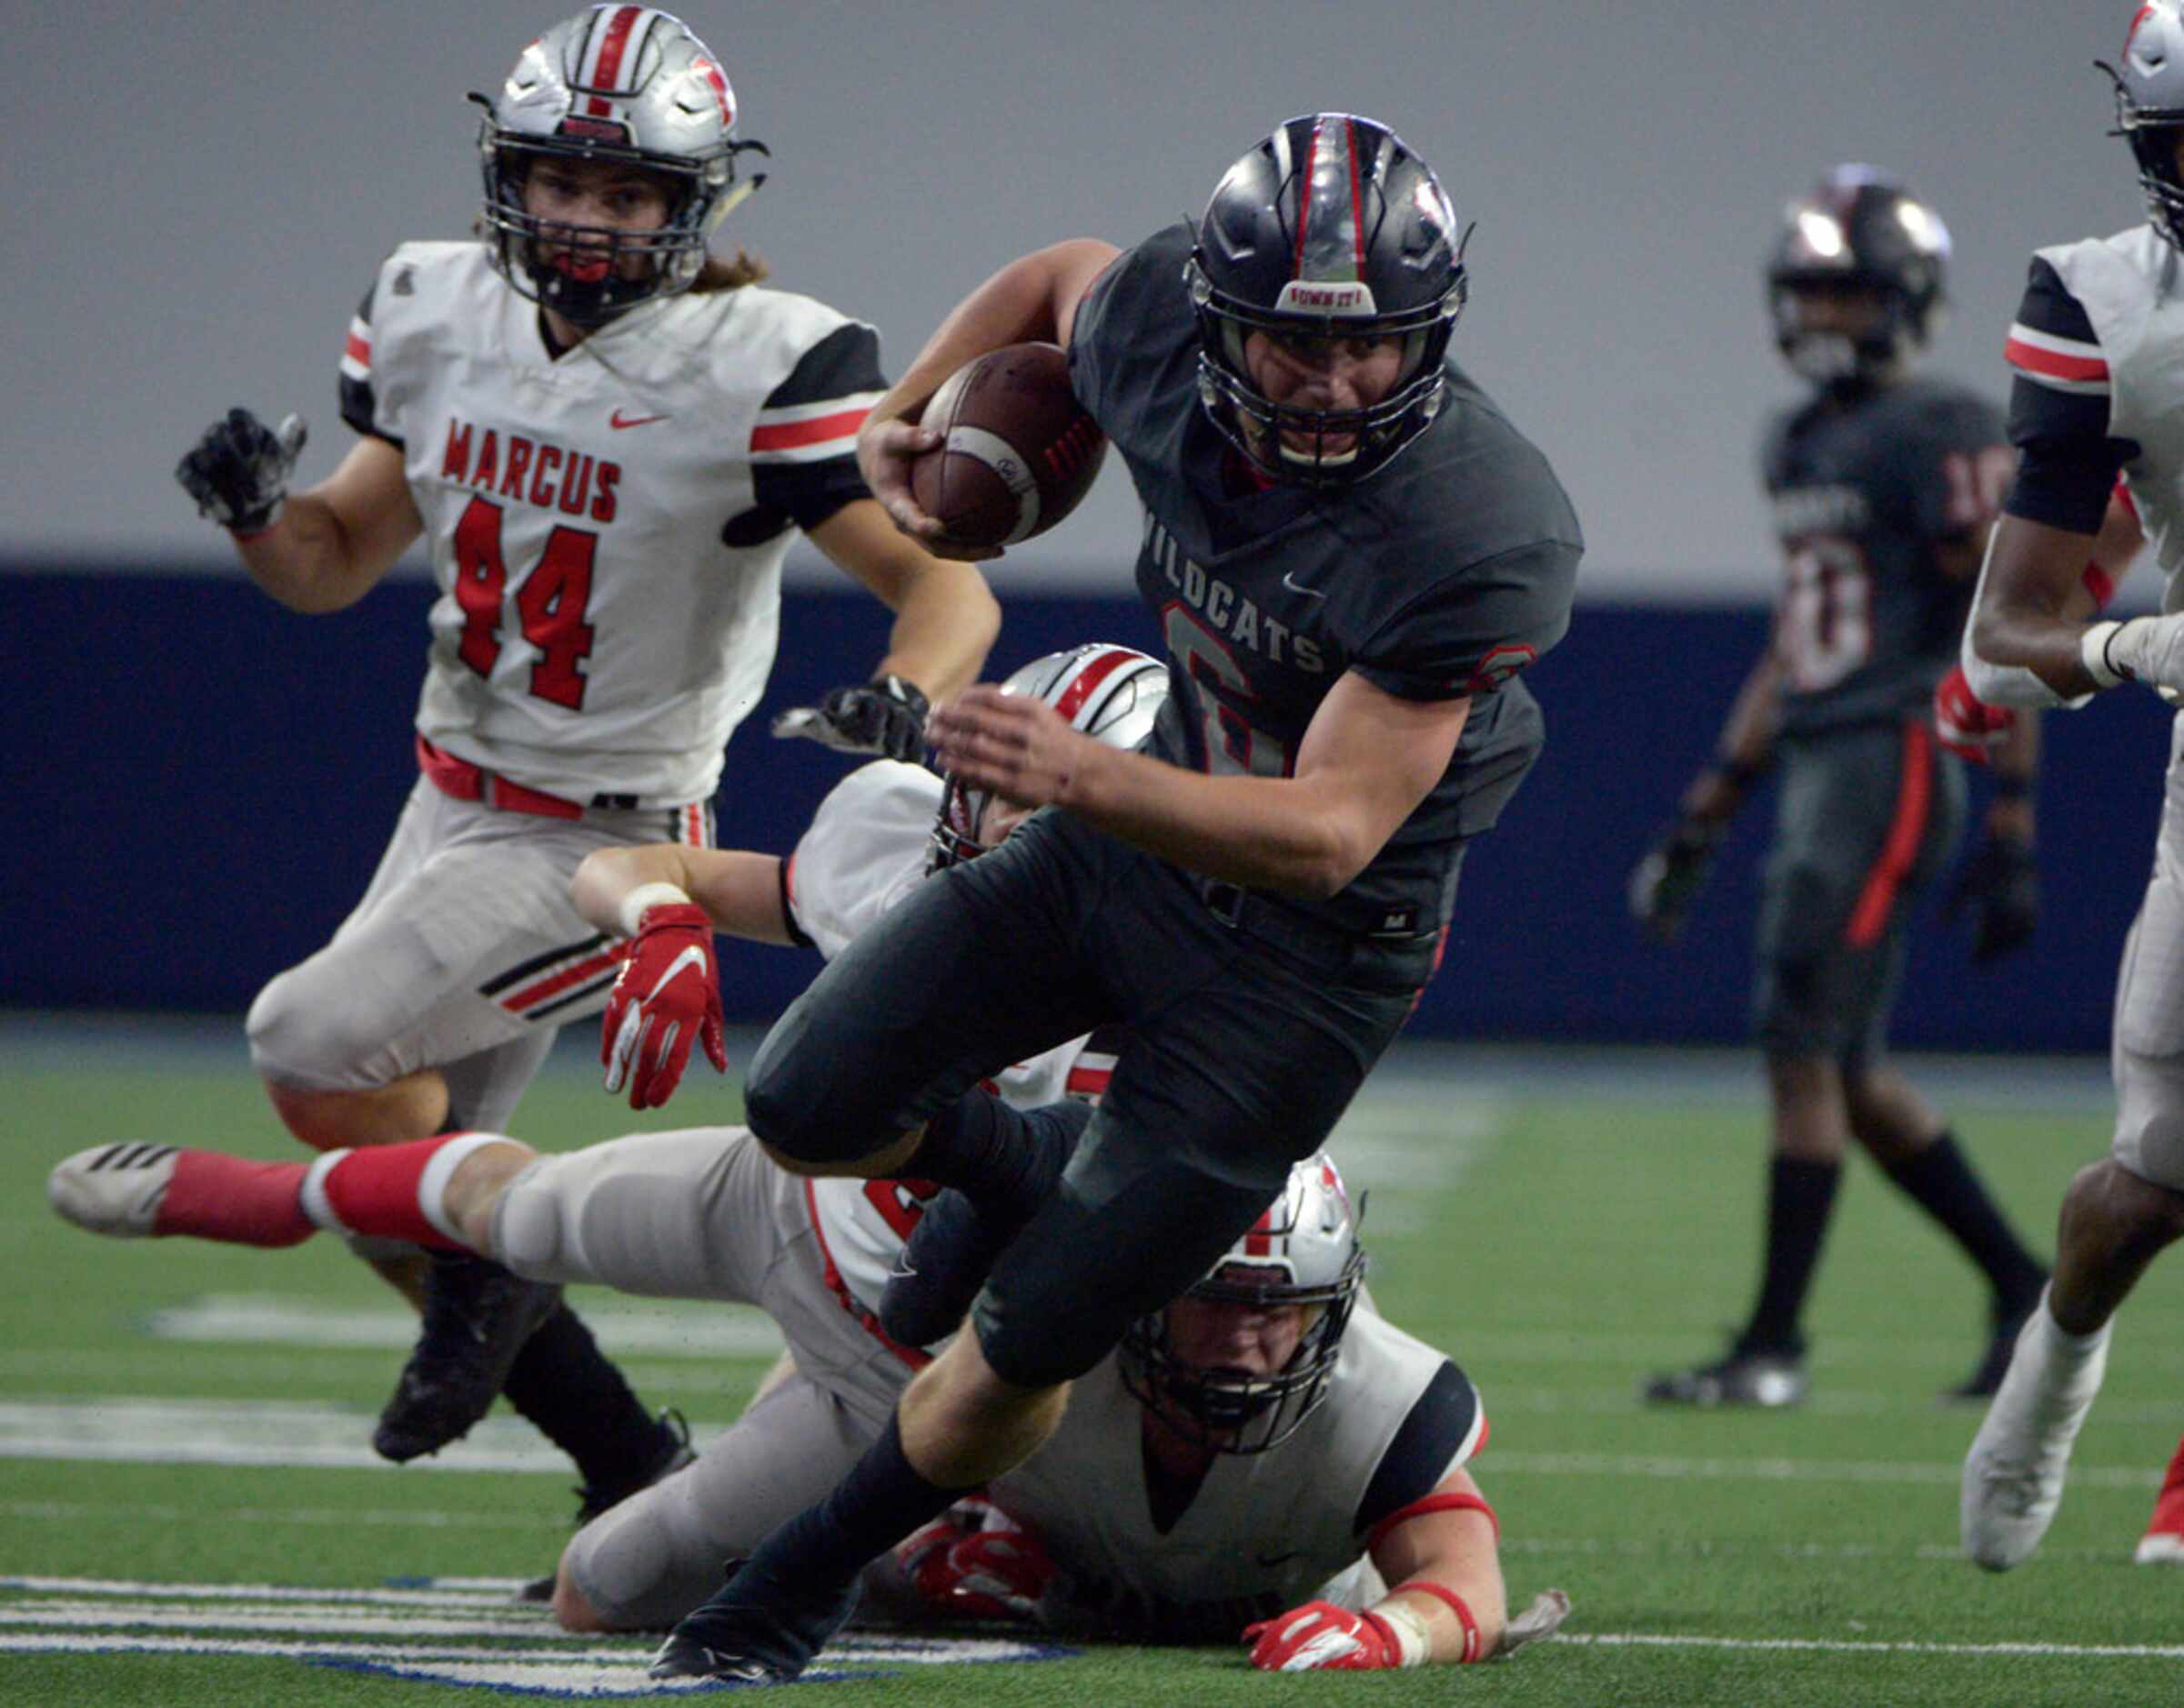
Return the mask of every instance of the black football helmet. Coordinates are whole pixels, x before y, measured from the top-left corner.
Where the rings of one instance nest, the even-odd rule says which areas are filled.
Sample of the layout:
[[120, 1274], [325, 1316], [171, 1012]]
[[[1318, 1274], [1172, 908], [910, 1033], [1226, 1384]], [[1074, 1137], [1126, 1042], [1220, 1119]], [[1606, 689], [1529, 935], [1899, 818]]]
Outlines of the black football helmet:
[[1187, 1363], [1171, 1345], [1166, 1310], [1134, 1321], [1118, 1347], [1118, 1371], [1128, 1392], [1186, 1436], [1223, 1453], [1248, 1455], [1268, 1451], [1290, 1438], [1326, 1397], [1365, 1274], [1366, 1259], [1357, 1233], [1364, 1201], [1354, 1206], [1334, 1160], [1323, 1150], [1293, 1163], [1282, 1194], [1186, 1295], [1210, 1302], [1250, 1306], [1302, 1306], [1312, 1315], [1285, 1368], [1264, 1375]]
[[2138, 6], [2122, 51], [2120, 67], [2097, 61], [2114, 84], [2117, 109], [2115, 134], [2127, 139], [2132, 148], [2153, 228], [2172, 246], [2184, 250], [2184, 182], [2179, 181], [2176, 160], [2177, 143], [2184, 135], [2184, 21], [2178, 0], [2152, 0]]
[[[1467, 294], [1464, 227], [1434, 175], [1391, 130], [1369, 118], [1322, 112], [1292, 119], [1232, 166], [1217, 186], [1198, 227], [1184, 278], [1201, 326], [1199, 388], [1202, 405], [1221, 432], [1258, 467], [1280, 479], [1324, 486], [1346, 484], [1376, 471], [1430, 424], [1445, 397], [1444, 356]], [[1254, 330], [1283, 336], [1402, 339], [1402, 362], [1394, 389], [1377, 404], [1346, 412], [1278, 406], [1253, 385], [1244, 360], [1244, 339]]]
[[[1811, 194], [1788, 202], [1765, 276], [1777, 347], [1798, 374], [1824, 387], [1870, 383], [1896, 372], [1911, 352], [1927, 343], [1941, 302], [1950, 239], [1940, 217], [1895, 178], [1869, 166], [1842, 164], [1826, 174]], [[1877, 296], [1884, 310], [1874, 327], [1857, 337], [1805, 324], [1805, 294], [1847, 288], [1868, 289]]]

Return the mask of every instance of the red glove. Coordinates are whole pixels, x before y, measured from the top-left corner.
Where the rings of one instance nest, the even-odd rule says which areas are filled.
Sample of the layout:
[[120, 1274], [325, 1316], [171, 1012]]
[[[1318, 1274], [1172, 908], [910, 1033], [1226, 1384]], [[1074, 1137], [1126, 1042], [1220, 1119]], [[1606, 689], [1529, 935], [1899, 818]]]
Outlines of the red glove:
[[895, 1560], [929, 1613], [950, 1619], [1032, 1621], [1056, 1570], [1041, 1540], [981, 1497], [964, 1500], [898, 1546]]
[[1272, 1619], [1250, 1625], [1242, 1633], [1243, 1641], [1253, 1643], [1250, 1663], [1260, 1670], [1277, 1671], [1394, 1669], [1401, 1664], [1398, 1643], [1384, 1623], [1371, 1613], [1353, 1612], [1316, 1599]]
[[1988, 763], [1993, 751], [2018, 719], [2014, 708], [1987, 705], [1975, 696], [1959, 664], [1953, 666], [1937, 686], [1933, 701], [1933, 718], [1938, 738], [1945, 747], [1975, 763]]
[[607, 1092], [618, 1092], [627, 1083], [631, 1109], [663, 1106], [678, 1085], [695, 1040], [701, 1039], [707, 1055], [718, 1071], [727, 1071], [721, 1005], [710, 917], [693, 903], [655, 905], [645, 909], [620, 973], [612, 986], [603, 1018], [601, 1059]]

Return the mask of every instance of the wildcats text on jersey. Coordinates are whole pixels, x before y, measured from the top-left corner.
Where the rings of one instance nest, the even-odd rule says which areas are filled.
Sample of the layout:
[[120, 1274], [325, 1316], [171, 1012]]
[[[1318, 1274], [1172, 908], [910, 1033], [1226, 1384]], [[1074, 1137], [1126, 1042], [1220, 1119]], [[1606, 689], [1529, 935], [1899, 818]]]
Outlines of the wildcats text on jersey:
[[619, 464], [573, 451], [548, 441], [510, 431], [504, 441], [496, 430], [450, 417], [440, 471], [441, 478], [531, 505], [605, 524], [613, 522], [617, 510], [616, 489], [622, 474]]
[[1213, 630], [1229, 642], [1309, 674], [1324, 674], [1327, 665], [1317, 643], [1265, 613], [1253, 600], [1183, 553], [1172, 535], [1148, 512], [1142, 552]]

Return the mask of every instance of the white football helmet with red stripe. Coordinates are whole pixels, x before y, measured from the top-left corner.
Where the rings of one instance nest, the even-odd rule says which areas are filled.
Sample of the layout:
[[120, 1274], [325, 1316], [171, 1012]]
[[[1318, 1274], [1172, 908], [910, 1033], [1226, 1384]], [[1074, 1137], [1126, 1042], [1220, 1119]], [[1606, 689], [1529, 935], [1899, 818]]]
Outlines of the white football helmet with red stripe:
[[[488, 112], [479, 135], [485, 192], [483, 222], [497, 267], [517, 290], [583, 326], [596, 326], [641, 302], [689, 287], [702, 269], [710, 236], [731, 207], [763, 182], [762, 175], [738, 183], [734, 157], [744, 149], [766, 153], [762, 144], [735, 140], [736, 99], [720, 63], [689, 27], [667, 12], [642, 5], [606, 4], [556, 25], [526, 48], [497, 96], [471, 95]], [[532, 163], [545, 156], [620, 163], [661, 176], [669, 186], [669, 218], [658, 232], [633, 233], [542, 221], [526, 212], [523, 184]], [[548, 264], [549, 245], [563, 251], [575, 241], [607, 258], [602, 276], [578, 276]], [[639, 270], [620, 264], [632, 255], [650, 263]]]
[[1290, 1437], [1325, 1396], [1365, 1273], [1365, 1257], [1356, 1231], [1363, 1201], [1355, 1209], [1332, 1158], [1320, 1150], [1293, 1165], [1284, 1191], [1188, 1293], [1192, 1298], [1226, 1304], [1304, 1306], [1315, 1311], [1285, 1368], [1268, 1376], [1193, 1367], [1178, 1357], [1170, 1344], [1165, 1311], [1140, 1319], [1127, 1331], [1118, 1351], [1118, 1370], [1129, 1392], [1183, 1432], [1225, 1453], [1248, 1454], [1268, 1451]]
[[[1034, 695], [1050, 705], [1075, 728], [1113, 748], [1134, 749], [1149, 735], [1169, 687], [1166, 665], [1144, 653], [1111, 643], [1091, 643], [1044, 656], [1014, 672], [1001, 684], [1004, 693]], [[932, 836], [929, 872], [973, 858], [985, 849], [981, 831], [991, 798], [986, 791], [966, 789], [947, 778]]]
[[2116, 134], [2127, 138], [2133, 151], [2153, 228], [2172, 245], [2184, 249], [2184, 179], [2180, 179], [2175, 156], [2179, 137], [2184, 137], [2184, 8], [2178, 0], [2154, 0], [2136, 7], [2118, 67], [2097, 61], [2114, 82], [2117, 105]]

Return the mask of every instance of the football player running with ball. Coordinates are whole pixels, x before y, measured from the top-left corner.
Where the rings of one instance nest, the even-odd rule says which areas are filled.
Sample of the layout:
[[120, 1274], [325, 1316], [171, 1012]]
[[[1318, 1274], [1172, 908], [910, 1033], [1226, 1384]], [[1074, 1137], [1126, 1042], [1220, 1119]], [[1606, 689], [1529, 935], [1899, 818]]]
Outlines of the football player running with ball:
[[[1760, 917], [1755, 1020], [1765, 1059], [1772, 1130], [1764, 1271], [1747, 1321], [1720, 1361], [1651, 1379], [1641, 1392], [1655, 1403], [1769, 1407], [1797, 1403], [1807, 1393], [1804, 1313], [1851, 1140], [1961, 1247], [1988, 1280], [1991, 1323], [1985, 1354], [1952, 1396], [1990, 1394], [2046, 1277], [1979, 1181], [1942, 1117], [1884, 1058], [1916, 899], [1952, 857], [1966, 812], [1964, 772], [1937, 739], [1929, 708], [1951, 667], [1980, 554], [2013, 460], [1993, 407], [1962, 388], [1909, 372], [1941, 302], [1948, 238], [1939, 218], [1901, 185], [1867, 166], [1844, 166], [1789, 206], [1766, 275], [1779, 349], [1814, 392], [1771, 428], [1762, 459], [1787, 577], [1770, 642], [1731, 708], [1713, 762], [1686, 789], [1676, 824], [1632, 876], [1631, 908], [1651, 936], [1676, 938], [1720, 838], [1751, 786], [1771, 768], [1779, 770], [1778, 814]], [[1984, 840], [1957, 888], [1977, 909], [1978, 960], [2018, 948], [2033, 929], [2030, 788], [2038, 725], [2024, 719], [2001, 740]]]
[[[1581, 541], [1574, 514], [1545, 459], [1445, 354], [1466, 287], [1463, 226], [1428, 167], [1382, 125], [1328, 112], [1286, 123], [1230, 168], [1196, 227], [1180, 223], [1125, 252], [1087, 238], [1041, 249], [1004, 266], [954, 309], [866, 424], [860, 453], [875, 493], [910, 534], [949, 549], [911, 496], [905, 472], [935, 438], [909, 422], [962, 363], [1008, 343], [1049, 339], [1069, 349], [1073, 390], [1127, 465], [1146, 512], [1136, 578], [1168, 648], [1172, 690], [1146, 749], [1124, 753], [1086, 739], [1043, 702], [981, 687], [936, 709], [927, 726], [937, 760], [966, 785], [1036, 812], [1001, 849], [926, 883], [828, 967], [760, 1046], [745, 1087], [750, 1128], [790, 1172], [929, 1180], [961, 1192], [965, 1213], [922, 1220], [882, 1321], [971, 1323], [909, 1386], [888, 1428], [825, 1501], [777, 1529], [661, 1649], [659, 1677], [794, 1678], [840, 1625], [863, 1565], [1031, 1454], [1058, 1426], [1070, 1388], [1143, 1318], [1205, 1275], [1327, 1134], [1434, 970], [1468, 841], [1490, 829], [1539, 751], [1542, 718], [1520, 672], [1565, 633]], [[1073, 1158], [975, 1085], [996, 1068], [1106, 1022], [1132, 1030], [1098, 1111]], [[1460, 1640], [1456, 1613], [1426, 1593], [1399, 1596], [1433, 1646]]]
[[[873, 330], [810, 298], [761, 286], [762, 265], [708, 252], [722, 216], [762, 180], [741, 175], [734, 95], [719, 62], [680, 21], [644, 5], [604, 5], [548, 29], [482, 106], [484, 205], [478, 238], [403, 244], [386, 260], [350, 327], [340, 365], [340, 412], [359, 437], [330, 477], [307, 491], [287, 491], [304, 427], [232, 410], [182, 460], [177, 476], [268, 595], [304, 613], [350, 606], [421, 539], [439, 587], [415, 729], [421, 774], [368, 890], [327, 946], [265, 987], [247, 1016], [251, 1055], [288, 1130], [317, 1150], [409, 1141], [454, 1128], [502, 1128], [560, 1025], [604, 1004], [621, 946], [571, 909], [568, 880], [589, 851], [632, 842], [710, 843], [724, 743], [761, 695], [776, 648], [781, 563], [796, 528], [896, 613], [890, 648], [867, 683], [830, 695], [820, 728], [839, 745], [908, 757], [918, 752], [925, 700], [973, 678], [998, 628], [998, 609], [974, 570], [933, 558], [895, 530], [857, 471], [854, 432], [884, 387]], [[424, 1332], [373, 1437], [380, 1453], [402, 1462], [458, 1438], [501, 1392], [576, 1459], [594, 1507], [673, 1458], [679, 1442], [643, 1412], [553, 1287], [523, 1283], [476, 1258], [362, 1243], [359, 1249], [424, 1309]]]
[[[2134, 153], [2149, 218], [2122, 234], [2039, 249], [2006, 350], [2015, 374], [2009, 427], [2022, 456], [1963, 644], [1967, 677], [1983, 701], [2013, 707], [2081, 707], [2097, 692], [2137, 682], [2174, 702], [2184, 693], [2184, 445], [2177, 367], [2184, 354], [2184, 302], [2176, 288], [2184, 241], [2184, 9], [2174, 0], [2138, 6], [2115, 67], [2118, 127]], [[2032, 1555], [2058, 1508], [2073, 1444], [2101, 1384], [2114, 1316], [2155, 1257], [2184, 1233], [2184, 811], [2180, 750], [2172, 742], [2166, 799], [2144, 900], [2124, 946], [2116, 999], [2111, 1058], [2118, 1107], [2110, 1154], [2078, 1173], [2062, 1200], [2054, 1280], [2028, 1322], [1962, 1468], [1962, 1546], [1983, 1567], [2008, 1570]], [[2119, 473], [2165, 578], [2161, 615], [2085, 623], [2074, 587], [2100, 532]], [[2139, 1557], [2178, 1558], [2184, 1511], [2166, 1486]]]

